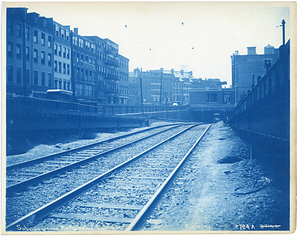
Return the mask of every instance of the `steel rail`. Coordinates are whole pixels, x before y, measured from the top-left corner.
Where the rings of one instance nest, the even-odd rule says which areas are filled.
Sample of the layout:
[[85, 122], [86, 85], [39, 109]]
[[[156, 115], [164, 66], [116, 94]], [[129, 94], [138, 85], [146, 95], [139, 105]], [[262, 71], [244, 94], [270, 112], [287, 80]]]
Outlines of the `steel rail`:
[[126, 147], [138, 142], [142, 141], [158, 134], [172, 129], [181, 125], [175, 125], [162, 131], [159, 131], [155, 133], [142, 138], [137, 139], [128, 143], [115, 147], [105, 151], [103, 151], [92, 156], [79, 161], [77, 161], [68, 165], [62, 167], [33, 177], [24, 181], [14, 184], [10, 186], [6, 187], [6, 196], [10, 195], [14, 192], [22, 190], [29, 186], [48, 178], [52, 177], [66, 171], [77, 167], [92, 161], [102, 156]]
[[124, 138], [128, 136], [135, 135], [140, 133], [145, 132], [158, 128], [170, 126], [176, 126], [174, 125], [181, 126], [178, 124], [169, 124], [167, 125], [162, 125], [154, 127], [152, 127], [142, 130], [126, 134], [116, 137], [110, 138], [105, 140], [90, 144], [78, 147], [68, 150], [60, 152], [37, 158], [32, 160], [19, 163], [12, 165], [7, 166], [6, 169], [7, 171], [18, 168], [31, 165], [48, 160], [56, 157], [61, 155], [65, 155], [72, 152], [77, 151], [78, 151], [94, 146], [99, 145], [106, 142], [110, 142], [119, 139]]
[[139, 213], [131, 223], [126, 229], [126, 231], [134, 231], [138, 230], [142, 228], [147, 218], [151, 213], [155, 206], [158, 202], [167, 189], [176, 176], [178, 172], [184, 163], [192, 152], [196, 146], [206, 133], [210, 127], [212, 125], [209, 125], [186, 154], [183, 158], [168, 177], [159, 188]]
[[190, 129], [198, 125], [199, 124], [195, 124], [188, 127], [166, 139], [151, 147], [137, 155], [122, 163], [118, 165], [106, 172], [93, 179], [71, 191], [65, 194], [53, 201], [32, 212], [28, 214], [16, 221], [6, 226], [6, 231], [12, 231], [17, 230], [17, 228], [23, 225], [26, 226], [30, 226], [42, 218], [46, 216], [54, 210], [65, 204], [67, 202], [75, 198], [85, 191], [94, 186], [111, 174], [124, 168], [139, 158], [158, 147], [167, 142], [171, 140]]

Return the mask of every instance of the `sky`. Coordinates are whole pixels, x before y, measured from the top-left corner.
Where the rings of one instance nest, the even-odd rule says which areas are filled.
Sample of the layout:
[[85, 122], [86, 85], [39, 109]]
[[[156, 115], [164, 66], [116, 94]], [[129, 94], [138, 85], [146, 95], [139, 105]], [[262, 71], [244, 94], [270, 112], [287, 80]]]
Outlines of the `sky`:
[[36, 12], [43, 16], [53, 19], [63, 25], [70, 25], [71, 29], [78, 28], [79, 34], [85, 36], [96, 35], [102, 38], [108, 38], [119, 45], [119, 53], [129, 59], [129, 72], [138, 67], [144, 70], [154, 70], [162, 68], [166, 70], [179, 70], [192, 71], [195, 78], [218, 78], [222, 81], [227, 81], [227, 88], [231, 83], [231, 55], [237, 50], [242, 54], [247, 54], [247, 47], [256, 47], [257, 54], [263, 54], [264, 47], [269, 44], [277, 48], [282, 44], [282, 30], [281, 23], [284, 18], [286, 22], [286, 42], [294, 32], [290, 29], [293, 24], [293, 5], [289, 2], [182, 2], [46, 2], [33, 2], [29, 3], [23, 2], [3, 2], [2, 10], [4, 11], [6, 6], [18, 6], [27, 7], [29, 12]]

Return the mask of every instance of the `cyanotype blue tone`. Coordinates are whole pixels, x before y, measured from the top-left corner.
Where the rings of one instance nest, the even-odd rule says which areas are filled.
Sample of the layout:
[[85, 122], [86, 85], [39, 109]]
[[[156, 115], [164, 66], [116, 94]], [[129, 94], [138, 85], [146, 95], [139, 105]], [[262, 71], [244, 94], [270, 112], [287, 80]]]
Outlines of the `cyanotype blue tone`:
[[[267, 42], [259, 42], [265, 46], [260, 48], [238, 40], [247, 54], [234, 50], [227, 54], [226, 42], [220, 55], [226, 53], [229, 63], [227, 70], [232, 78], [199, 77], [185, 65], [178, 69], [164, 69], [165, 64], [179, 60], [182, 66], [192, 58], [194, 64], [201, 55], [208, 58], [212, 56], [218, 61], [218, 49], [213, 55], [203, 49], [201, 43], [193, 43], [202, 40], [209, 46], [207, 35], [222, 33], [222, 21], [234, 22], [228, 4], [208, 7], [207, 3], [190, 3], [186, 5], [179, 3], [131, 3], [127, 5], [113, 2], [117, 8], [109, 14], [118, 16], [113, 21], [122, 27], [120, 39], [104, 27], [101, 38], [98, 29], [103, 23], [100, 12], [99, 27], [94, 17], [97, 8], [112, 9], [110, 3], [86, 3], [85, 8], [79, 3], [86, 18], [79, 18], [86, 23], [89, 29], [68, 26], [68, 22], [58, 22], [62, 15], [55, 9], [70, 3], [37, 3], [37, 9], [45, 4], [53, 15], [44, 17], [42, 12], [35, 12], [35, 6], [31, 4], [26, 7], [4, 7], [6, 11], [6, 177], [5, 216], [6, 232], [89, 231], [116, 233], [120, 234], [131, 231], [167, 231], [171, 233], [175, 231], [292, 231], [290, 192], [291, 139], [290, 128], [290, 99], [292, 86], [290, 53], [291, 49], [289, 6], [270, 6], [270, 12], [260, 5], [252, 5], [251, 17], [260, 19], [262, 10], [272, 21], [276, 18], [278, 25], [271, 26], [280, 43], [274, 46]], [[206, 8], [211, 9], [227, 9], [220, 18], [214, 15], [201, 37], [192, 36], [191, 29], [196, 33], [203, 22], [198, 17], [193, 20], [185, 12], [178, 14], [181, 5], [182, 9]], [[152, 41], [152, 31], [159, 39], [163, 35], [165, 39], [160, 41], [160, 47], [155, 43], [145, 46], [144, 39]], [[147, 34], [137, 18], [135, 28], [132, 19], [141, 14], [146, 18]], [[158, 26], [154, 9], [165, 12], [165, 20]], [[142, 64], [131, 69], [130, 63], [137, 65], [136, 55], [140, 55]], [[157, 62], [163, 63], [159, 68], [144, 69]], [[160, 61], [163, 54], [173, 57], [165, 62]], [[139, 41], [135, 52], [133, 43], [132, 36]], [[144, 54], [139, 51], [141, 43], [148, 52]], [[69, 14], [75, 13], [75, 8], [64, 10]], [[111, 21], [107, 21], [111, 29], [117, 29]], [[217, 21], [221, 29], [212, 31]], [[233, 32], [228, 49], [236, 36]], [[185, 37], [173, 37], [183, 32]], [[74, 22], [74, 14], [70, 19], [70, 25]], [[195, 71], [204, 66], [200, 62]], [[237, 23], [236, 28], [242, 31], [242, 27]], [[257, 36], [253, 41], [266, 38]], [[171, 55], [168, 47], [173, 47]]]

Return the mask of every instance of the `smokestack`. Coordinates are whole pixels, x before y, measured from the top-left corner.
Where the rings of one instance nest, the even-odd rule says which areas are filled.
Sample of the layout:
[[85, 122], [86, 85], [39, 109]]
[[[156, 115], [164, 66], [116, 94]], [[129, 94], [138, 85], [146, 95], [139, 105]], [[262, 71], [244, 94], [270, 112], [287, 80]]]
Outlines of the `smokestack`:
[[74, 28], [74, 33], [78, 34], [78, 28]]

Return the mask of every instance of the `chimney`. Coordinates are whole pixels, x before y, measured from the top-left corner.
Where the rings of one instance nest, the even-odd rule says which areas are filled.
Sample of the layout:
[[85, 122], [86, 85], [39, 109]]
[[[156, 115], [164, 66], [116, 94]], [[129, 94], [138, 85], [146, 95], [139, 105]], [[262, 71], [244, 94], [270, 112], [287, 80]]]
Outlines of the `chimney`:
[[248, 53], [248, 55], [256, 55], [256, 47], [247, 47]]
[[174, 76], [174, 69], [171, 69], [171, 72]]
[[74, 33], [78, 34], [78, 28], [74, 28]]
[[193, 76], [193, 72], [191, 71], [188, 73], [192, 76]]
[[235, 55], [239, 55], [239, 51], [237, 50], [235, 50]]
[[183, 76], [183, 69], [181, 69], [180, 72]]

